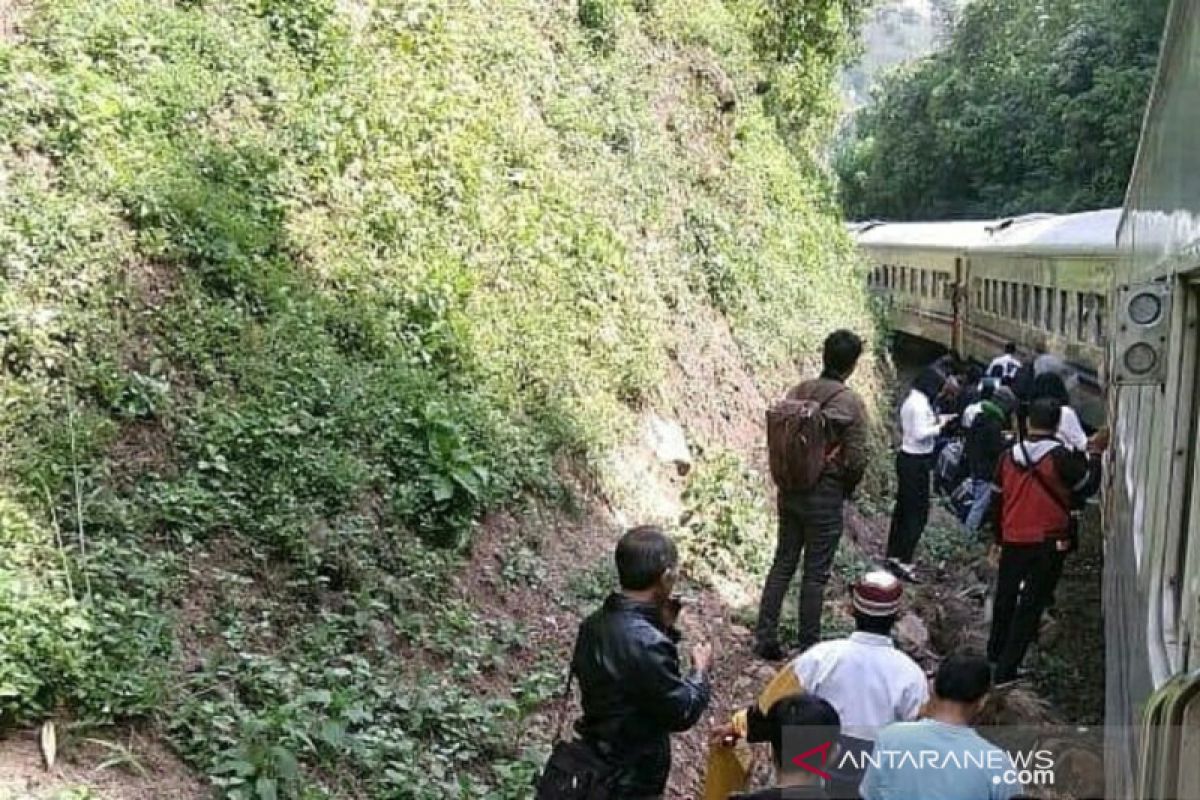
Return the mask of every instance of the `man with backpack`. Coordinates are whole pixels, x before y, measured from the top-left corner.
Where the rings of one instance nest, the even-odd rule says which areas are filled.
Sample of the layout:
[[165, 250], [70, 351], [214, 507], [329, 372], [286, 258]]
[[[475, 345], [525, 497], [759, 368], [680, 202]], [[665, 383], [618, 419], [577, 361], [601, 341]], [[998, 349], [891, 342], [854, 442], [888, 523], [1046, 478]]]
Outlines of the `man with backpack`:
[[963, 521], [970, 532], [978, 532], [984, 523], [991, 500], [998, 462], [1005, 448], [1005, 432], [1009, 427], [1011, 413], [1016, 404], [1015, 394], [1007, 387], [1002, 386], [987, 393], [967, 432], [965, 449], [970, 485], [970, 507]]
[[1074, 502], [1098, 489], [1100, 467], [1098, 454], [1089, 455], [1069, 449], [1054, 437], [1061, 417], [1061, 405], [1055, 398], [1043, 397], [1031, 402], [1028, 417], [1028, 438], [1022, 438], [1001, 456], [997, 478], [1001, 489], [1001, 512], [997, 535], [999, 558], [997, 585], [987, 658], [995, 664], [996, 682], [1013, 680], [1028, 648], [1036, 636], [1043, 611], [1054, 592], [1065, 556], [1073, 549], [1074, 530], [1071, 512]]
[[798, 623], [798, 646], [804, 650], [819, 641], [824, 590], [842, 532], [843, 504], [859, 484], [868, 462], [868, 424], [865, 405], [859, 395], [845, 385], [863, 351], [862, 340], [850, 330], [836, 330], [825, 339], [823, 350], [823, 371], [821, 377], [801, 383], [767, 411], [768, 446], [772, 476], [778, 488], [778, 543], [762, 595], [755, 636], [755, 654], [767, 660], [782, 660], [787, 654], [779, 643], [777, 630], [783, 600], [803, 556]]

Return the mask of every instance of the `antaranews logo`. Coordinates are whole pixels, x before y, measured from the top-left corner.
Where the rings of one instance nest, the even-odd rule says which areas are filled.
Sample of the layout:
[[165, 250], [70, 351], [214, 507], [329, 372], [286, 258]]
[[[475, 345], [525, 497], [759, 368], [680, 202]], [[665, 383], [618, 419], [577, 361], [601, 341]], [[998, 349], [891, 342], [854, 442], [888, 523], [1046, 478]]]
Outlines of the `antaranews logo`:
[[791, 759], [792, 764], [801, 769], [819, 776], [825, 780], [831, 780], [831, 775], [822, 769], [809, 763], [809, 759], [819, 756], [822, 768], [826, 763], [834, 744], [832, 741], [826, 741], [796, 756]]
[[1008, 753], [997, 749], [983, 750], [976, 749], [960, 750], [893, 750], [876, 748], [868, 751], [845, 751], [839, 755], [836, 768], [840, 771], [864, 773], [868, 768], [890, 771], [900, 771], [912, 769], [924, 771], [990, 772], [992, 783], [1022, 786], [1053, 786], [1055, 782], [1055, 756], [1050, 750], [1033, 750]]

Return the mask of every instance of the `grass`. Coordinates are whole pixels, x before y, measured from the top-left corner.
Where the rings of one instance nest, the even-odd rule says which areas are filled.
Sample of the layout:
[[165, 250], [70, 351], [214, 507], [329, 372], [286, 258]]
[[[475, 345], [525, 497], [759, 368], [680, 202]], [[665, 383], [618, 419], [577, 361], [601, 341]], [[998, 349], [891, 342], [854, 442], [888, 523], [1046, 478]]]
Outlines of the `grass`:
[[[721, 310], [760, 380], [775, 386], [833, 325], [873, 329], [859, 270], [811, 145], [830, 124], [828, 64], [789, 60], [763, 45], [760, 8], [748, 0], [446, 3], [312, 0], [46, 0], [30, 3], [21, 41], [0, 43], [0, 528], [0, 621], [8, 646], [0, 657], [0, 723], [13, 724], [62, 712], [89, 726], [142, 718], [157, 721], [186, 760], [229, 797], [524, 797], [540, 751], [512, 744], [546, 689], [535, 680], [515, 698], [471, 688], [528, 645], [520, 628], [489, 621], [444, 593], [483, 514], [524, 496], [560, 493], [554, 462], [565, 455], [593, 464], [632, 430], [641, 410], [655, 401], [674, 341], [671, 320], [707, 305]], [[738, 538], [760, 524], [735, 466], [726, 461], [709, 483], [706, 519], [739, 570], [760, 571], [762, 558]], [[199, 621], [186, 617], [196, 565], [226, 547], [240, 560], [223, 575], [206, 575], [216, 597]], [[509, 558], [506, 582], [537, 583], [537, 553]], [[737, 107], [722, 112], [699, 67], [728, 77]], [[816, 53], [845, 49], [844, 26], [807, 32]], [[774, 74], [790, 94], [757, 95], [754, 88]]]

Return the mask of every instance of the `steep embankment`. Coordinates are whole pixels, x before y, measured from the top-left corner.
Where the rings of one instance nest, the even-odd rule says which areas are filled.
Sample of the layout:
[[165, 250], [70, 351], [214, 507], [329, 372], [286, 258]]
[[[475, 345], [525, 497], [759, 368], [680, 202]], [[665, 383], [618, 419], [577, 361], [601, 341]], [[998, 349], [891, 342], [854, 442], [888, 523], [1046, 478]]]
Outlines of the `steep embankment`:
[[[63, 759], [90, 757], [78, 739], [115, 722], [163, 739], [198, 773], [235, 797], [523, 797], [549, 732], [538, 710], [560, 686], [562, 645], [578, 612], [601, 592], [613, 533], [627, 520], [691, 515], [680, 532], [696, 573], [734, 598], [768, 555], [769, 527], [761, 481], [752, 471], [762, 407], [833, 325], [872, 331], [855, 262], [811, 150], [828, 128], [834, 78], [857, 2], [791, 3], [768, 0], [498, 0], [489, 3], [302, 0], [48, 0], [25, 3], [0, 45], [0, 589], [0, 719], [9, 726], [52, 718], [81, 726], [62, 743]], [[116, 733], [101, 732], [110, 773], [160, 763]], [[662, 443], [673, 419], [687, 429], [696, 466], [684, 485]], [[871, 395], [879, 380], [867, 368], [858, 383]]]

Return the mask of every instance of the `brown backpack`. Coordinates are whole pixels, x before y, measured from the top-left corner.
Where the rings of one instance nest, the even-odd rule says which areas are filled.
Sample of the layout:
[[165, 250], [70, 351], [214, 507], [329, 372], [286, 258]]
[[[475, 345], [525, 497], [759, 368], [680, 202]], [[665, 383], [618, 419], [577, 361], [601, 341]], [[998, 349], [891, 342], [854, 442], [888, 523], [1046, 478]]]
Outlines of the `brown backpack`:
[[783, 491], [807, 491], [817, 484], [829, 460], [836, 451], [833, 447], [831, 425], [824, 412], [825, 406], [847, 389], [843, 387], [822, 402], [808, 398], [786, 397], [773, 403], [766, 412], [768, 453], [771, 474], [777, 486]]

